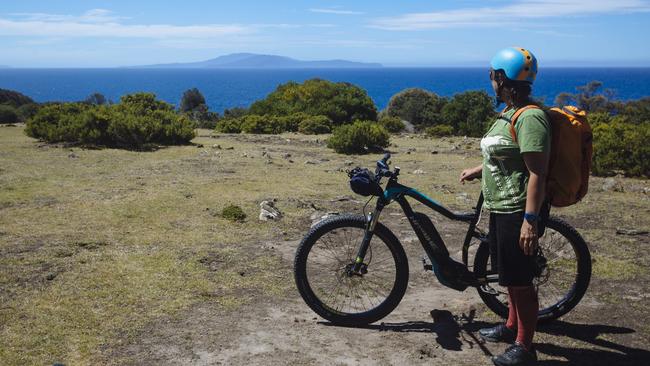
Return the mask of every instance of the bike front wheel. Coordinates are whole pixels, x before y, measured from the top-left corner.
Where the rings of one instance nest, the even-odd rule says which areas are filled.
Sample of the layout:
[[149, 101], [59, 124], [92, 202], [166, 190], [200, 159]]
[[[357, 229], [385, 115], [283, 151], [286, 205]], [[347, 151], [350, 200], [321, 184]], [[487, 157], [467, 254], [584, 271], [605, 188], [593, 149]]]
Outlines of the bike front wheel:
[[[552, 321], [566, 314], [576, 306], [584, 295], [589, 285], [591, 274], [591, 259], [589, 250], [584, 240], [576, 230], [565, 222], [555, 217], [549, 217], [544, 235], [539, 240], [538, 246], [545, 265], [540, 266], [541, 271], [533, 280], [533, 284], [537, 289], [540, 308], [538, 315], [538, 323], [544, 323]], [[478, 292], [485, 304], [494, 312], [505, 319], [508, 315], [508, 298], [507, 289], [494, 283], [493, 289], [497, 293], [490, 293], [479, 287]], [[489, 271], [491, 265], [488, 242], [482, 242], [477, 252], [474, 261], [474, 272], [478, 278], [496, 274]]]
[[407, 258], [403, 249], [395, 235], [382, 224], [377, 223], [374, 233], [360, 271], [354, 273], [350, 270], [354, 266], [357, 252], [364, 236], [366, 223], [363, 215], [341, 215], [324, 220], [311, 229], [299, 245], [294, 262], [294, 276], [299, 293], [310, 308], [322, 317], [334, 323], [349, 325], [364, 325], [380, 320], [394, 310], [401, 300], [407, 288], [409, 272]]

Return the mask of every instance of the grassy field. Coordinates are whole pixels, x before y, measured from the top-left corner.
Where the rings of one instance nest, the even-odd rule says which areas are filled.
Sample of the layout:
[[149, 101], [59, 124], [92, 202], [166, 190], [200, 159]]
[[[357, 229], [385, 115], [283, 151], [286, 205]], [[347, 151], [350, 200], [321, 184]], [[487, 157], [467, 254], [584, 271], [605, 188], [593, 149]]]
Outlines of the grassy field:
[[[298, 240], [308, 230], [312, 213], [338, 209], [337, 202], [353, 199], [343, 171], [353, 165], [372, 166], [377, 156], [339, 156], [324, 146], [324, 136], [284, 135], [219, 135], [201, 129], [192, 146], [170, 147], [151, 152], [137, 152], [109, 149], [85, 149], [44, 144], [25, 136], [19, 127], [0, 127], [0, 358], [2, 365], [49, 364], [60, 362], [70, 365], [108, 363], [114, 349], [138, 336], [147, 325], [175, 315], [199, 303], [208, 303], [225, 315], [262, 297], [279, 301], [294, 293], [289, 262], [263, 249], [266, 243], [285, 239]], [[604, 190], [605, 178], [593, 178], [591, 191], [583, 203], [557, 212], [576, 226], [589, 243], [594, 261], [594, 274], [589, 294], [602, 305], [602, 311], [577, 313], [577, 319], [600, 322], [617, 313], [616, 324], [636, 330], [624, 341], [637, 346], [650, 343], [650, 298], [647, 294], [650, 236], [617, 234], [629, 229], [650, 230], [650, 185], [648, 180], [616, 178], [617, 188]], [[478, 196], [479, 184], [458, 185], [457, 176], [462, 168], [476, 165], [480, 160], [477, 139], [450, 138], [433, 140], [418, 136], [393, 137], [394, 164], [402, 168], [404, 182], [455, 208], [469, 209]], [[259, 202], [273, 198], [284, 216], [280, 221], [259, 222]], [[248, 216], [243, 223], [234, 223], [220, 217], [221, 210], [232, 203], [241, 206]]]

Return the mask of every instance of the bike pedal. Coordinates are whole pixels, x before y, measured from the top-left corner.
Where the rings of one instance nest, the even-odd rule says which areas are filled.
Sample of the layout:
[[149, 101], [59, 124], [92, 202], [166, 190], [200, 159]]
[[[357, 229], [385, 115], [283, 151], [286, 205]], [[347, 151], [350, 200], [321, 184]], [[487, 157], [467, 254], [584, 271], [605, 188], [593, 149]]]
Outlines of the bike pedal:
[[481, 286], [480, 287], [481, 291], [482, 291], [491, 295], [499, 295], [499, 292], [490, 286], [488, 285], [483, 285]]

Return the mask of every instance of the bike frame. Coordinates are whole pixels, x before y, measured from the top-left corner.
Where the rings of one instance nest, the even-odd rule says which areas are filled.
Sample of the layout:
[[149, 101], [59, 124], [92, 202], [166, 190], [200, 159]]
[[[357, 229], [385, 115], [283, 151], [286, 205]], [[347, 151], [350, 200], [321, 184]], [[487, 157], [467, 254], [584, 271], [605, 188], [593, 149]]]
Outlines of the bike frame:
[[[423, 248], [432, 264], [432, 268], [438, 279], [443, 285], [463, 291], [467, 286], [479, 286], [498, 281], [495, 276], [488, 276], [479, 279], [467, 270], [468, 262], [468, 252], [472, 238], [476, 238], [483, 242], [487, 241], [487, 236], [476, 230], [476, 225], [479, 219], [481, 209], [483, 202], [483, 195], [481, 194], [473, 213], [454, 213], [436, 201], [413, 188], [398, 183], [395, 177], [391, 177], [382, 195], [378, 197], [374, 211], [367, 216], [367, 222], [365, 234], [359, 249], [355, 262], [354, 270], [359, 271], [361, 267], [373, 235], [376, 224], [384, 207], [394, 201], [399, 204], [420, 241]], [[428, 227], [423, 228], [423, 222], [415, 216], [419, 214], [414, 212], [406, 197], [414, 199], [451, 220], [467, 222], [469, 226], [463, 243], [462, 254], [462, 265], [450, 258], [448, 250], [444, 242], [433, 223], [427, 218], [430, 224], [424, 223]], [[444, 270], [450, 267], [457, 267], [450, 273]]]

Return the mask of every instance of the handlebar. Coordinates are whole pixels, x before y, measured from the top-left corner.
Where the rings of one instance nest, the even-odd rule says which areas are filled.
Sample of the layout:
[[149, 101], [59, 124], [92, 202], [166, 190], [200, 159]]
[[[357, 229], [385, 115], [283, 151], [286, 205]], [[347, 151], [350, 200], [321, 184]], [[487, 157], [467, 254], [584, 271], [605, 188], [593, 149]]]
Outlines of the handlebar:
[[391, 153], [386, 153], [381, 160], [377, 161], [377, 166], [375, 172], [377, 181], [383, 177], [396, 177], [399, 173], [399, 169], [400, 168], [396, 167], [394, 172], [391, 172], [389, 166], [389, 160], [391, 157]]

